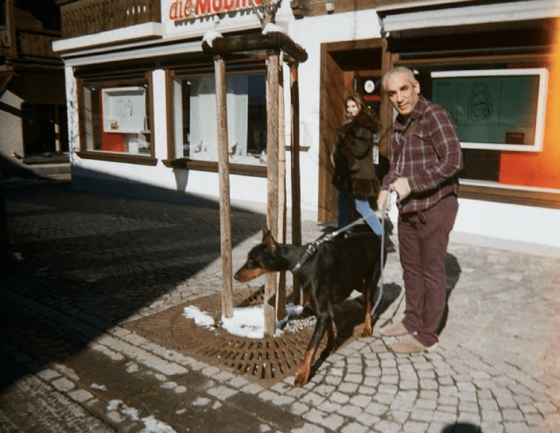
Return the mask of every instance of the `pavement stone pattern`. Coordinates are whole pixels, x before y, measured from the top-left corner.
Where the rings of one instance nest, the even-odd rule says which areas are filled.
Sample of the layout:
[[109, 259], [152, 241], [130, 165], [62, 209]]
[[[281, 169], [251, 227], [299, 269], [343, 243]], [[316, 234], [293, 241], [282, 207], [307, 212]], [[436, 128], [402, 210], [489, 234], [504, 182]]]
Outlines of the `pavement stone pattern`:
[[[57, 432], [108, 431], [131, 432], [380, 432], [486, 432], [557, 432], [560, 425], [560, 338], [555, 331], [560, 324], [560, 259], [452, 242], [448, 251], [449, 316], [437, 349], [423, 354], [396, 355], [387, 348], [398, 339], [376, 335], [350, 342], [321, 363], [309, 384], [299, 389], [293, 385], [293, 376], [268, 388], [175, 351], [126, 330], [126, 323], [221, 290], [219, 211], [214, 203], [182, 205], [87, 194], [71, 190], [67, 183], [15, 183], [6, 192], [11, 234], [25, 260], [12, 274], [0, 278], [0, 432], [34, 431]], [[264, 216], [234, 209], [232, 228], [234, 268], [242, 263], [249, 248], [260, 240]], [[389, 254], [384, 276], [385, 283], [403, 287], [397, 253]], [[375, 328], [403, 314], [402, 296], [384, 311]], [[307, 220], [304, 225], [304, 241], [315, 240], [322, 232], [323, 227]], [[250, 287], [236, 283], [236, 288]]]

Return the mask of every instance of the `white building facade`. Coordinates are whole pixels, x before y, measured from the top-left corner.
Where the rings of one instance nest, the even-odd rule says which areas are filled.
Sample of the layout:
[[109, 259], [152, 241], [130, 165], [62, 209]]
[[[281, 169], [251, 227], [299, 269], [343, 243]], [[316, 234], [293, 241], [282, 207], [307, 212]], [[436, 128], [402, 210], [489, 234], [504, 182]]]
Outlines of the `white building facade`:
[[[554, 55], [556, 22], [560, 13], [554, 0], [491, 2], [486, 5], [467, 0], [433, 0], [416, 2], [388, 2], [377, 8], [343, 11], [346, 2], [309, 3], [326, 11], [301, 15], [294, 4], [281, 3], [274, 23], [309, 55], [299, 66], [301, 207], [304, 220], [325, 221], [336, 217], [336, 193], [330, 183], [329, 153], [336, 129], [344, 119], [343, 97], [351, 91], [359, 91], [381, 117], [386, 129], [392, 121], [392, 111], [379, 92], [379, 80], [385, 70], [400, 63], [418, 72], [423, 94], [448, 108], [458, 121], [467, 167], [461, 178], [463, 194], [455, 232], [560, 249], [560, 176], [555, 173], [560, 155], [560, 134], [550, 121], [555, 99], [560, 96], [558, 62]], [[164, 200], [187, 201], [196, 196], [218, 201], [219, 187], [213, 59], [202, 50], [203, 39], [212, 44], [212, 38], [262, 33], [261, 23], [248, 4], [240, 1], [161, 0], [158, 20], [59, 40], [53, 47], [64, 59], [73, 188], [89, 191]], [[227, 59], [228, 136], [231, 205], [265, 212], [267, 200], [266, 155], [266, 57], [258, 53], [245, 53]], [[290, 87], [284, 85], [285, 142], [290, 143]], [[493, 112], [479, 115], [475, 107], [490, 100]], [[387, 136], [381, 136], [381, 151], [387, 153]], [[283, 68], [284, 83], [290, 83], [289, 68]], [[481, 84], [482, 91], [460, 89]], [[509, 91], [519, 92], [518, 97], [506, 97]], [[519, 175], [519, 167], [528, 167], [524, 176]], [[292, 193], [287, 181], [288, 205]], [[524, 42], [511, 41], [514, 33]], [[451, 94], [441, 89], [454, 88]]]

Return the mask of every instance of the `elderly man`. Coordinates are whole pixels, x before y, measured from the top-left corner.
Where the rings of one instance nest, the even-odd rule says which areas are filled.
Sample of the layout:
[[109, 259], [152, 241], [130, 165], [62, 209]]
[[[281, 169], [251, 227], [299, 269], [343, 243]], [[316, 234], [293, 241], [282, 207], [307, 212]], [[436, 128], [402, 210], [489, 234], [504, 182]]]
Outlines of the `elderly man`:
[[383, 79], [383, 90], [398, 113], [391, 131], [392, 160], [389, 172], [383, 180], [383, 187], [378, 199], [379, 209], [389, 209], [390, 191], [395, 191], [399, 198], [398, 206], [399, 210], [398, 228], [399, 250], [405, 287], [406, 305], [404, 319], [400, 322], [387, 325], [379, 330], [382, 336], [408, 336], [407, 338], [392, 345], [391, 349], [397, 353], [409, 353], [426, 351], [436, 346], [438, 342], [437, 330], [445, 308], [446, 300], [446, 280], [445, 261], [449, 235], [457, 215], [459, 190], [458, 173], [464, 163], [454, 121], [447, 111], [425, 99], [420, 93], [420, 85], [411, 70], [399, 66], [387, 72]]

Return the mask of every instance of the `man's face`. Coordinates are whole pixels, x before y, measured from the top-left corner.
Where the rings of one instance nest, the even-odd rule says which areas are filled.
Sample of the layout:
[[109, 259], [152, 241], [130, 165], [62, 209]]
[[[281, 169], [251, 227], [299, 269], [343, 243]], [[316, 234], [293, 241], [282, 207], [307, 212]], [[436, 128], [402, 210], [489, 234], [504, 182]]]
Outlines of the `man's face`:
[[408, 76], [402, 72], [389, 77], [386, 82], [386, 88], [387, 94], [391, 103], [394, 107], [403, 117], [408, 118], [414, 109], [419, 99], [420, 87], [418, 82], [410, 83]]

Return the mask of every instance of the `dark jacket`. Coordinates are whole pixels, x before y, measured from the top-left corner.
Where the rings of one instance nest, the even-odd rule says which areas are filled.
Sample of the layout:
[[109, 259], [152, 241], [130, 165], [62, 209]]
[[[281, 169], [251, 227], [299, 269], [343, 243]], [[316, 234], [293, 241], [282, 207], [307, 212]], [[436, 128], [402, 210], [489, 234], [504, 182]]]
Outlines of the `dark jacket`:
[[376, 118], [363, 111], [339, 129], [332, 154], [335, 161], [335, 167], [332, 182], [339, 191], [348, 192], [360, 196], [377, 196], [380, 188], [380, 183], [375, 174], [375, 169], [373, 159], [373, 136], [379, 129], [379, 124]]

